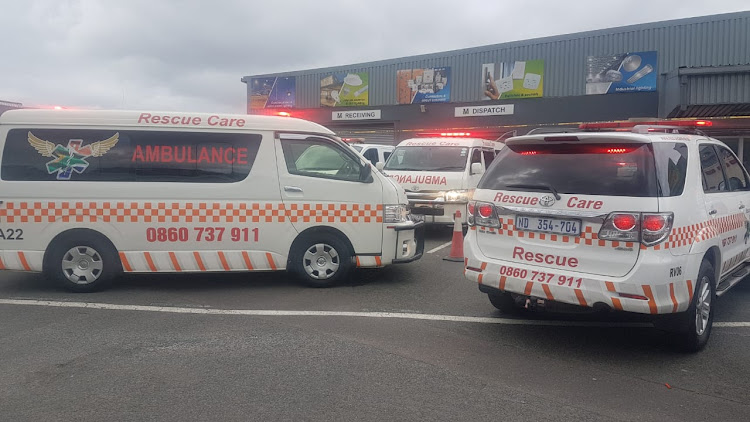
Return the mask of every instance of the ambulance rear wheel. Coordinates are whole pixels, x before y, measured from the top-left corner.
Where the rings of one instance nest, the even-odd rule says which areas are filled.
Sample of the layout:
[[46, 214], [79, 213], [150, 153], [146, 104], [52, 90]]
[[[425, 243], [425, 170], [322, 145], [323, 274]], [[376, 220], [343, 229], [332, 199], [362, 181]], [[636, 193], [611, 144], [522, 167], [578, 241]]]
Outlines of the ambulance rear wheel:
[[499, 310], [504, 314], [512, 315], [519, 313], [519, 308], [510, 292], [500, 292], [498, 293], [488, 293], [489, 300], [493, 306]]
[[91, 292], [100, 290], [109, 286], [119, 273], [121, 269], [117, 253], [109, 241], [99, 236], [81, 233], [77, 234], [72, 233], [55, 240], [46, 254], [44, 266], [44, 272], [47, 277], [66, 289], [73, 292]]
[[676, 346], [684, 352], [697, 352], [705, 347], [709, 339], [711, 333], [714, 315], [716, 294], [715, 287], [715, 276], [714, 269], [710, 262], [704, 260], [700, 266], [692, 301], [687, 311], [681, 313], [665, 315], [654, 321], [655, 327], [670, 332]]
[[310, 236], [298, 241], [292, 251], [290, 258], [290, 270], [305, 284], [312, 287], [330, 287], [346, 279], [352, 270], [352, 255], [348, 246], [336, 235], [325, 233], [319, 233], [314, 237]]

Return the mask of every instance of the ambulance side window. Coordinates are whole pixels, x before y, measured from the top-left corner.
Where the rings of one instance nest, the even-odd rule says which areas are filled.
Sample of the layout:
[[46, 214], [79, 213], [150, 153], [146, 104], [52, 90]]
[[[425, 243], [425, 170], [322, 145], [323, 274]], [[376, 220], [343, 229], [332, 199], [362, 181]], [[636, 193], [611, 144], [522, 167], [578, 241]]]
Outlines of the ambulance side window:
[[472, 152], [471, 160], [471, 164], [476, 163], [481, 163], [482, 155], [482, 153], [480, 149], [474, 149]]
[[494, 160], [495, 156], [494, 151], [483, 150], [482, 153], [484, 157], [485, 168], [488, 168], [492, 161]]
[[351, 181], [359, 181], [362, 168], [361, 163], [331, 142], [309, 138], [304, 140], [297, 140], [281, 139], [281, 145], [288, 172], [297, 175]]
[[0, 175], [3, 180], [26, 181], [85, 182], [164, 182], [187, 183], [229, 183], [241, 181], [248, 177], [260, 146], [262, 134], [226, 133], [105, 129], [50, 129], [24, 128], [9, 131], [4, 149]]

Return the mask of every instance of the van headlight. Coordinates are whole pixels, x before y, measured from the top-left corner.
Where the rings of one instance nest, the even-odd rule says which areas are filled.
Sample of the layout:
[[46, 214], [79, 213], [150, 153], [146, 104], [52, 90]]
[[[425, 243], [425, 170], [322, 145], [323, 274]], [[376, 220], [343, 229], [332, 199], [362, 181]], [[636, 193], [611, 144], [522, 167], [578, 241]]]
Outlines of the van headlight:
[[407, 205], [400, 205], [385, 205], [384, 209], [385, 213], [385, 217], [384, 219], [385, 223], [400, 223], [404, 222], [409, 221], [409, 210]]
[[469, 190], [452, 190], [445, 192], [444, 196], [446, 202], [460, 202], [464, 203], [468, 201], [471, 197], [473, 192]]

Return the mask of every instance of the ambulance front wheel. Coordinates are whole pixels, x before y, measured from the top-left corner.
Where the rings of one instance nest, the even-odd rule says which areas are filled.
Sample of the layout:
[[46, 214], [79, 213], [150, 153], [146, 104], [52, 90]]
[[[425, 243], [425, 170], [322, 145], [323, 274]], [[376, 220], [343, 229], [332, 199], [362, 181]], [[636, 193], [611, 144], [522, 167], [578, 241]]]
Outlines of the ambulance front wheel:
[[118, 255], [113, 245], [105, 238], [97, 233], [86, 230], [75, 230], [63, 234], [57, 237], [50, 246], [44, 260], [44, 272], [47, 277], [66, 289], [73, 292], [92, 292], [108, 287], [121, 271]]
[[338, 236], [334, 234], [322, 232], [315, 234], [304, 235], [294, 243], [290, 256], [290, 270], [305, 284], [312, 287], [330, 287], [346, 279], [352, 270], [352, 254], [348, 245]]

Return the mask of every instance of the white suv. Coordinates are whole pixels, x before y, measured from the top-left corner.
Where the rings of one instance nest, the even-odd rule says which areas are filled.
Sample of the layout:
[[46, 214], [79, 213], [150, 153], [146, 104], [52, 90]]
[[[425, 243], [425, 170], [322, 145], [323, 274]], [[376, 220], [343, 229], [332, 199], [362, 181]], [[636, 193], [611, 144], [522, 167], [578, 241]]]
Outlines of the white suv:
[[740, 161], [725, 144], [696, 132], [674, 127], [636, 126], [629, 132], [589, 132], [533, 135], [511, 138], [481, 180], [468, 207], [469, 232], [465, 241], [465, 276], [479, 284], [480, 291], [487, 293], [492, 304], [502, 311], [511, 312], [520, 304], [543, 305], [553, 301], [580, 306], [658, 315], [655, 324], [674, 333], [680, 344], [690, 350], [700, 350], [709, 339], [715, 307], [715, 299], [744, 278], [750, 249], [750, 180]]
[[349, 145], [362, 155], [374, 165], [375, 165], [379, 162], [385, 163], [395, 147], [390, 145], [368, 144], [351, 144]]

